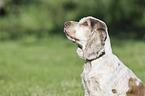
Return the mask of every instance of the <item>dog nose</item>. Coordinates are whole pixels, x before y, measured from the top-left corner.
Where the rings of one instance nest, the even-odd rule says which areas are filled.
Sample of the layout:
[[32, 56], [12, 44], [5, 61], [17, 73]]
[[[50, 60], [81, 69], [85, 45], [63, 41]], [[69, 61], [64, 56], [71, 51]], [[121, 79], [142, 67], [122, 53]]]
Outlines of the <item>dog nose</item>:
[[69, 22], [65, 22], [64, 25], [65, 28], [71, 25], [71, 22], [67, 21]]

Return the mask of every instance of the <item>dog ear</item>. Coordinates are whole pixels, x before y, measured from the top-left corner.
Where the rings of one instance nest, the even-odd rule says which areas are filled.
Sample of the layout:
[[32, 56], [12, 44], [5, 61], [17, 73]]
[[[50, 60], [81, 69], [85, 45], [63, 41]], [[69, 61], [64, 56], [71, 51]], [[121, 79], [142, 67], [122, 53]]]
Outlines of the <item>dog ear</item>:
[[96, 58], [98, 58], [103, 55], [105, 54], [105, 48], [104, 50], [105, 41], [107, 36], [106, 31], [107, 27], [106, 29], [106, 24], [101, 21], [92, 19], [91, 21], [90, 19], [91, 23], [91, 28], [92, 34], [91, 32], [89, 39], [88, 37], [87, 43], [84, 50], [83, 49], [84, 53], [84, 58], [87, 60], [92, 60]]

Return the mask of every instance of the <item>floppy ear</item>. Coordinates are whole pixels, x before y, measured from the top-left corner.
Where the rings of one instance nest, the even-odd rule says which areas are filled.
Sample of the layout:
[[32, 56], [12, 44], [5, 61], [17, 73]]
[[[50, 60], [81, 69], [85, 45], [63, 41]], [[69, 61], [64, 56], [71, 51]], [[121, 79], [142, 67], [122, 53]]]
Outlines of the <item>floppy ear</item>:
[[87, 43], [84, 50], [84, 58], [87, 60], [92, 60], [98, 58], [103, 55], [105, 54], [105, 50], [104, 47], [107, 34], [106, 33], [106, 24], [105, 24], [102, 22], [95, 20], [91, 20], [92, 34], [91, 32], [89, 39], [88, 37]]

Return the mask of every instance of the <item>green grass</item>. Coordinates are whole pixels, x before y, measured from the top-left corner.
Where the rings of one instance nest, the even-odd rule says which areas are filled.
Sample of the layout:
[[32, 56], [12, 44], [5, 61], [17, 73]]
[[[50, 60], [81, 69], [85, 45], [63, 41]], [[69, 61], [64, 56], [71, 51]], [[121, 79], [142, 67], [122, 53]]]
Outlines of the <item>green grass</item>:
[[[52, 37], [54, 38], [39, 40], [33, 39], [29, 40], [11, 41], [0, 42], [0, 96], [82, 96], [84, 95], [83, 88], [80, 75], [83, 69], [83, 67], [84, 61], [77, 56], [76, 49], [77, 47], [70, 41], [66, 39], [59, 37]], [[145, 85], [145, 43], [140, 41], [122, 41], [116, 40], [114, 39], [112, 43], [113, 51], [122, 61], [126, 65], [142, 80]]]

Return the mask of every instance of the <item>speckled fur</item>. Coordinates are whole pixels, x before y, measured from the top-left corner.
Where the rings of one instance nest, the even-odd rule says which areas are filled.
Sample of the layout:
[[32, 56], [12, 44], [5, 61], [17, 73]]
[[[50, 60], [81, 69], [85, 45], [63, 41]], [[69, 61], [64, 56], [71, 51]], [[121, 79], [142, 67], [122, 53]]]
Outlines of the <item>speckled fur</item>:
[[[140, 79], [136, 77], [136, 75], [119, 60], [112, 52], [112, 50], [106, 24], [102, 21], [93, 17], [88, 16], [82, 19], [78, 22], [70, 21], [68, 26], [65, 27], [65, 33], [67, 33], [73, 37], [77, 38], [79, 40], [78, 41], [74, 39], [67, 35], [68, 39], [72, 40], [72, 41], [81, 46], [82, 46], [80, 49], [80, 46], [77, 50], [78, 55], [82, 58], [85, 59], [84, 69], [81, 75], [82, 81], [82, 83], [84, 87], [85, 92], [85, 96], [145, 96], [145, 88]], [[73, 32], [75, 29], [75, 33]]]

